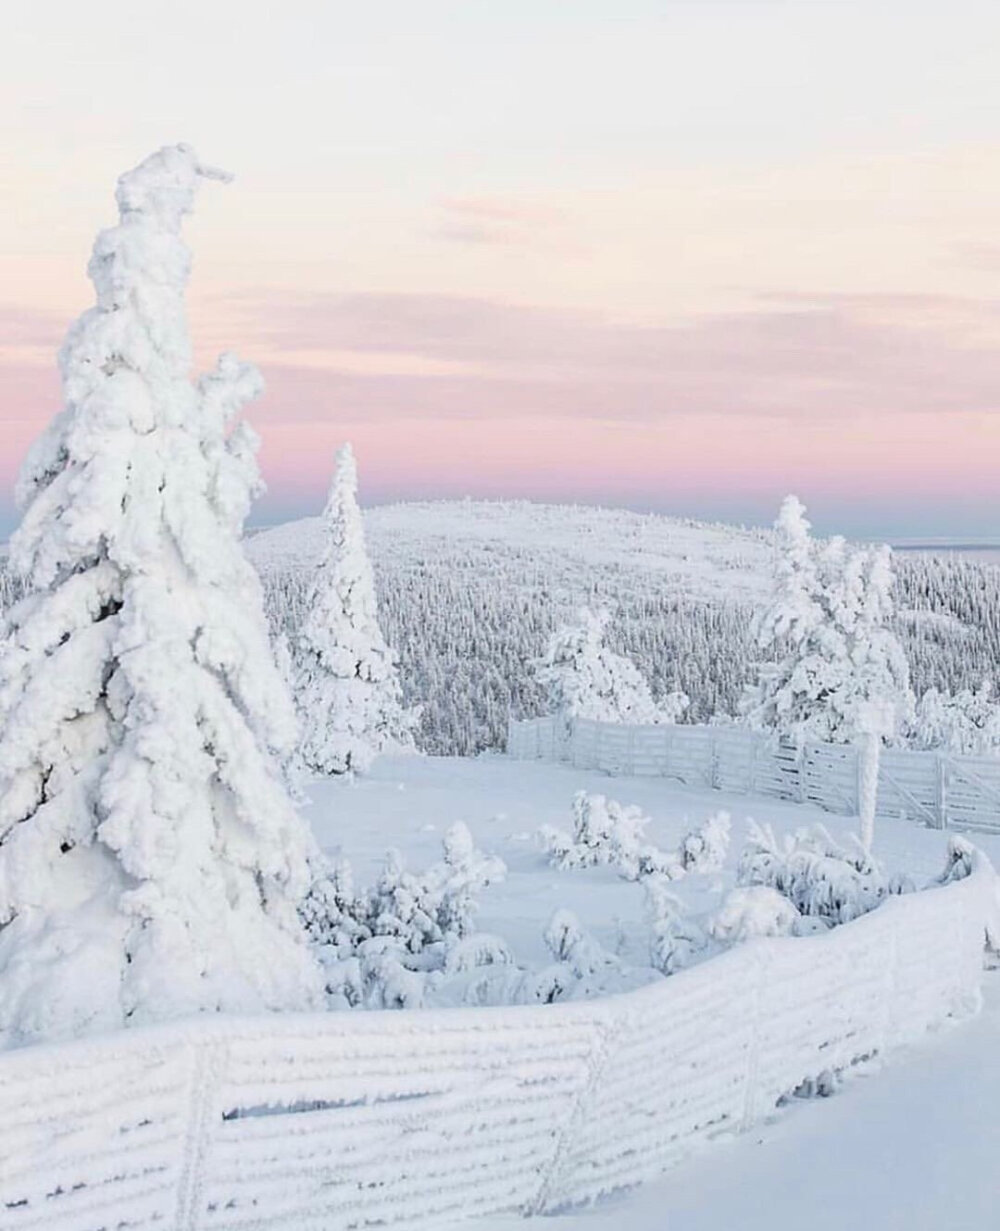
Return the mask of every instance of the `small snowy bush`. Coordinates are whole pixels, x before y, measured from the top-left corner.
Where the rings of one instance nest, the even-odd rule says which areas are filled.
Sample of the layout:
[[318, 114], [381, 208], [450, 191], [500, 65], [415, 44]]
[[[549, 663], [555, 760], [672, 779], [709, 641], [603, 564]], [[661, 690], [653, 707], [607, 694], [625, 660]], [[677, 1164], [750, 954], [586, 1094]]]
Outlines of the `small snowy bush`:
[[770, 826], [751, 821], [748, 840], [740, 859], [737, 876], [739, 884], [745, 886], [770, 886], [787, 898], [802, 915], [824, 919], [830, 926], [850, 921], [876, 907], [891, 892], [901, 892], [906, 886], [888, 881], [879, 865], [853, 834], [844, 845], [839, 844], [822, 825], [801, 830], [779, 842]]
[[1000, 750], [1000, 709], [993, 695], [992, 682], [987, 679], [974, 689], [964, 689], [954, 694], [930, 687], [920, 698], [907, 733], [910, 746], [920, 749], [942, 749], [956, 754], [975, 756], [995, 756]]
[[667, 976], [689, 965], [706, 947], [706, 934], [695, 920], [686, 915], [680, 898], [668, 888], [665, 878], [652, 876], [643, 881], [646, 897], [646, 912], [650, 935], [650, 960], [652, 967]]
[[723, 866], [729, 848], [731, 824], [730, 814], [723, 809], [708, 818], [701, 827], [688, 833], [682, 841], [678, 854], [681, 865], [685, 872], [707, 873], [719, 871]]
[[945, 867], [935, 882], [944, 885], [967, 878], [972, 873], [977, 855], [976, 848], [964, 838], [956, 834], [952, 834], [948, 837], [946, 861]]
[[727, 945], [759, 937], [784, 936], [794, 934], [802, 917], [791, 901], [777, 890], [766, 885], [739, 886], [730, 891], [720, 908], [710, 918], [707, 930], [714, 939]]
[[552, 1003], [561, 1000], [601, 996], [632, 989], [655, 977], [651, 971], [643, 971], [626, 966], [619, 957], [607, 950], [582, 928], [576, 916], [570, 911], [563, 909], [555, 912], [544, 934], [547, 946], [555, 962], [541, 971], [525, 974], [517, 990], [516, 999], [523, 1003]]
[[677, 856], [662, 851], [642, 839], [650, 819], [636, 806], [622, 804], [603, 795], [579, 791], [573, 799], [573, 835], [549, 826], [541, 827], [538, 836], [552, 863], [563, 870], [599, 866], [611, 866], [626, 880], [637, 880], [649, 875], [679, 876], [683, 874], [683, 868]]
[[635, 881], [652, 875], [676, 880], [688, 872], [715, 872], [722, 868], [728, 850], [731, 818], [725, 810], [714, 814], [701, 826], [685, 835], [678, 851], [665, 852], [643, 839], [650, 819], [636, 806], [622, 804], [603, 795], [579, 791], [573, 799], [573, 835], [552, 826], [543, 826], [538, 832], [538, 839], [553, 864], [563, 870], [603, 866], [613, 867], [624, 879]]
[[503, 861], [478, 850], [467, 827], [459, 821], [449, 829], [443, 841], [443, 859], [421, 873], [409, 872], [399, 851], [390, 850], [375, 885], [360, 894], [354, 893], [349, 866], [343, 861], [325, 870], [314, 882], [299, 911], [327, 972], [327, 991], [333, 1002], [372, 1007], [415, 1007], [424, 1001], [428, 975], [460, 974], [478, 963], [489, 965], [510, 962], [510, 956], [501, 940], [473, 932], [478, 893], [507, 874]]

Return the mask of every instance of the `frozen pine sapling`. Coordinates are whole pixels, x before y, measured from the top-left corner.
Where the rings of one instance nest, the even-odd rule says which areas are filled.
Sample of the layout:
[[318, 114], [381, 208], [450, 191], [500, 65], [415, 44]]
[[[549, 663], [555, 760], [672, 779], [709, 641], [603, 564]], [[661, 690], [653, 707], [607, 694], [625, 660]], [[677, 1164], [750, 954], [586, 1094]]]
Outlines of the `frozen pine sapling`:
[[683, 867], [677, 855], [663, 852], [643, 839], [649, 819], [636, 805], [625, 805], [601, 795], [579, 791], [573, 799], [573, 835], [549, 826], [541, 827], [538, 836], [552, 863], [563, 869], [611, 866], [626, 880], [636, 880], [654, 873], [666, 876], [683, 875]]
[[790, 901], [801, 915], [822, 919], [830, 926], [847, 922], [875, 908], [891, 893], [905, 892], [909, 886], [905, 881], [888, 879], [877, 862], [853, 834], [842, 846], [821, 824], [801, 830], [778, 841], [771, 826], [751, 822], [747, 843], [741, 855], [737, 874], [738, 884], [745, 886], [764, 885], [775, 889]]
[[192, 260], [180, 232], [202, 180], [218, 178], [184, 145], [164, 148], [119, 179], [119, 223], [97, 236], [89, 269], [97, 301], [70, 329], [59, 357], [65, 407], [30, 451], [17, 489], [24, 517], [10, 544], [10, 564], [25, 594], [6, 614], [0, 639], [0, 1039], [9, 1043], [66, 1036], [204, 1011], [254, 1012], [317, 1007], [323, 984], [295, 907], [309, 883], [312, 840], [290, 799], [279, 768], [295, 740], [294, 712], [269, 648], [258, 577], [244, 556], [239, 535], [258, 481], [253, 432], [233, 422], [262, 387], [258, 372], [229, 354], [195, 384], [184, 297]]
[[346, 863], [334, 863], [313, 885], [300, 910], [327, 974], [327, 987], [333, 1002], [380, 1007], [416, 1007], [448, 977], [460, 975], [476, 965], [503, 964], [510, 956], [502, 942], [474, 930], [479, 892], [502, 879], [507, 871], [502, 861], [477, 849], [467, 827], [459, 822], [449, 829], [443, 841], [443, 859], [420, 873], [407, 871], [399, 852], [390, 851], [377, 882], [366, 891], [355, 893]]
[[652, 967], [665, 975], [671, 975], [691, 964], [705, 949], [707, 941], [704, 931], [696, 921], [686, 914], [680, 898], [669, 888], [666, 879], [652, 875], [643, 882], [646, 896], [646, 913], [650, 936], [650, 960]]
[[688, 833], [683, 839], [678, 853], [680, 864], [685, 872], [710, 873], [720, 871], [728, 853], [731, 825], [730, 814], [723, 809], [708, 818], [702, 826]]
[[315, 577], [296, 645], [297, 670], [295, 692], [302, 723], [300, 754], [304, 765], [314, 773], [329, 775], [366, 771], [377, 754], [390, 747], [410, 746], [417, 714], [403, 708], [396, 660], [379, 627], [373, 576], [365, 545], [361, 516], [357, 501], [357, 468], [350, 444], [344, 444], [337, 454], [334, 478], [324, 516], [327, 538], [326, 550]]

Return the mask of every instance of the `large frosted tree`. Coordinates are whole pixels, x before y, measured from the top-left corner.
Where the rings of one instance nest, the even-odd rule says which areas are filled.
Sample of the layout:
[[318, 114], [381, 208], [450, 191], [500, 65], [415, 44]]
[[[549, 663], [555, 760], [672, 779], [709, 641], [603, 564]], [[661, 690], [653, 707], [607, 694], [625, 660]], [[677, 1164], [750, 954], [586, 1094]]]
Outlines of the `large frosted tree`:
[[276, 764], [294, 738], [294, 715], [269, 650], [257, 577], [242, 554], [239, 535], [257, 479], [254, 437], [247, 427], [230, 428], [233, 415], [261, 389], [257, 371], [226, 354], [213, 372], [193, 385], [184, 296], [191, 260], [180, 231], [201, 178], [223, 178], [201, 166], [189, 146], [163, 148], [119, 180], [117, 191], [120, 222], [97, 237], [89, 267], [97, 302], [71, 328], [59, 357], [65, 405], [28, 456], [18, 489], [24, 518], [11, 543], [11, 561], [28, 593], [6, 616], [0, 655], [0, 1039], [14, 1043], [196, 1012], [304, 1008], [320, 1003], [321, 982], [295, 911], [309, 880], [310, 837], [289, 801]]
[[778, 550], [774, 599], [758, 623], [759, 644], [775, 656], [761, 666], [757, 683], [748, 692], [744, 710], [749, 724], [773, 731], [799, 745], [809, 740], [859, 745], [859, 811], [862, 843], [870, 848], [874, 830], [880, 751], [883, 744], [897, 742], [914, 709], [908, 664], [900, 642], [890, 625], [894, 613], [891, 553], [887, 546], [850, 548], [840, 537], [819, 545], [811, 539], [802, 504], [793, 496], [784, 501], [776, 523]]
[[760, 666], [758, 683], [748, 691], [744, 708], [750, 725], [772, 730], [798, 743], [809, 740], [854, 744], [875, 725], [882, 740], [894, 743], [912, 708], [908, 664], [902, 647], [891, 625], [893, 611], [891, 553], [887, 547], [851, 547], [840, 537], [819, 543], [812, 539], [802, 504], [792, 495], [783, 502], [776, 525], [777, 552], [774, 596], [757, 623], [758, 644], [773, 656]]
[[416, 714], [403, 709], [396, 661], [379, 628], [373, 573], [365, 545], [361, 515], [357, 500], [357, 468], [351, 445], [345, 443], [337, 453], [334, 475], [325, 511], [326, 549], [315, 578], [297, 645], [298, 674], [296, 692], [303, 728], [300, 751], [304, 766], [316, 773], [328, 775], [366, 771], [377, 754], [389, 747], [410, 745]]

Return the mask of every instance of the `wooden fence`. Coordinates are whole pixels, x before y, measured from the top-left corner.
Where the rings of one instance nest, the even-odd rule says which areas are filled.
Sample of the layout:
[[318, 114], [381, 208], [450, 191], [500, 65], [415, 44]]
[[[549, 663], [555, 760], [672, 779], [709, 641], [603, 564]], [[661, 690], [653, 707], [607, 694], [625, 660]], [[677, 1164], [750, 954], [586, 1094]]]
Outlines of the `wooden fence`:
[[971, 875], [958, 883], [893, 898], [860, 919], [817, 936], [754, 940], [625, 996], [545, 1006], [282, 1015], [247, 1019], [219, 1016], [0, 1053], [0, 1227], [7, 1231], [352, 1231], [369, 1226], [437, 1231], [479, 1214], [551, 1212], [651, 1178], [698, 1145], [759, 1123], [797, 1086], [907, 1044], [946, 1018], [974, 1013], [980, 1001], [984, 931], [996, 923], [996, 876], [982, 859]]
[[[857, 815], [859, 755], [852, 745], [807, 744], [800, 749], [744, 727], [680, 725], [631, 726], [580, 719], [567, 726], [564, 718], [553, 716], [510, 723], [507, 752], [515, 758], [563, 761], [575, 766], [618, 774], [670, 777], [692, 786], [811, 804], [836, 814]], [[877, 816], [909, 819], [933, 827], [1000, 832], [1000, 759], [963, 757], [940, 752], [885, 749], [880, 760]]]

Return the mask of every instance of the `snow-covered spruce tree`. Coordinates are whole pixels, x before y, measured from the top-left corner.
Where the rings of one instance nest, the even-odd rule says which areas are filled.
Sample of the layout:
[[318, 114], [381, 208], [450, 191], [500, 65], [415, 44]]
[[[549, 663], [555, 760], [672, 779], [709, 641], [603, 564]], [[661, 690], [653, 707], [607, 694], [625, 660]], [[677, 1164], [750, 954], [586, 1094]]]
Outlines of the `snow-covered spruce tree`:
[[303, 727], [300, 754], [307, 769], [327, 775], [367, 771], [377, 753], [391, 746], [410, 746], [417, 715], [403, 708], [396, 661], [379, 628], [373, 574], [366, 551], [360, 510], [357, 501], [357, 469], [351, 445], [345, 443], [337, 453], [333, 482], [324, 515], [328, 537], [326, 552], [318, 570], [297, 644], [298, 674], [295, 692]]
[[275, 764], [294, 736], [294, 713], [269, 651], [258, 579], [243, 555], [238, 536], [257, 480], [252, 432], [227, 422], [261, 387], [257, 372], [228, 355], [195, 387], [184, 303], [191, 258], [180, 233], [200, 179], [209, 176], [188, 146], [174, 146], [152, 155], [118, 182], [119, 224], [98, 235], [89, 268], [98, 301], [70, 330], [59, 358], [66, 406], [28, 456], [18, 490], [25, 514], [11, 544], [11, 560], [28, 593], [6, 616], [0, 653], [0, 1039], [9, 1044], [203, 1011], [301, 1009], [320, 1004], [322, 985], [295, 908], [309, 881], [310, 837], [290, 802]]
[[546, 692], [551, 712], [562, 715], [568, 725], [578, 718], [615, 723], [648, 724], [677, 721], [687, 705], [687, 697], [681, 693], [670, 694], [659, 708], [654, 702], [648, 682], [630, 660], [612, 651], [606, 643], [606, 632], [611, 613], [604, 609], [595, 611], [584, 606], [575, 621], [556, 630], [550, 639], [545, 654], [536, 664], [536, 679]]
[[895, 742], [912, 707], [908, 665], [902, 647], [891, 626], [893, 613], [891, 553], [887, 547], [852, 549], [839, 537], [820, 545], [811, 540], [803, 507], [795, 497], [787, 497], [777, 520], [778, 557], [774, 598], [756, 624], [758, 645], [776, 656], [760, 666], [758, 682], [747, 691], [743, 714], [752, 726], [772, 731], [798, 744], [809, 740], [838, 743], [856, 743], [874, 723], [883, 741]]
[[933, 688], [927, 689], [920, 698], [907, 733], [909, 745], [919, 749], [939, 749], [962, 755], [979, 756], [997, 756], [1000, 751], [1000, 707], [994, 697], [991, 681], [987, 679], [974, 689], [963, 689], [954, 694]]

